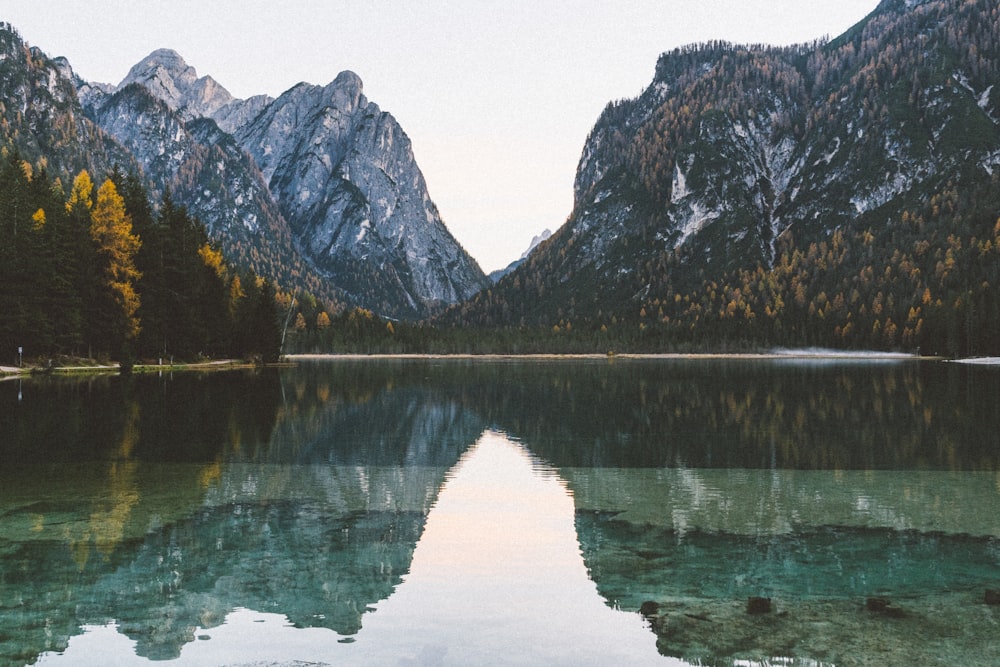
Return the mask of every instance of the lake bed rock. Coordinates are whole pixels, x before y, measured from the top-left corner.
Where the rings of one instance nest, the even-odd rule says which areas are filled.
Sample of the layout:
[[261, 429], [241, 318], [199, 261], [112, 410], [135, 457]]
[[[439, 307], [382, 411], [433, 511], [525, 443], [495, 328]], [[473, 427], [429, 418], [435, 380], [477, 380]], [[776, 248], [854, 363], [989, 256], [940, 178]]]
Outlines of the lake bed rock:
[[751, 615], [758, 615], [771, 613], [773, 607], [771, 598], [754, 596], [749, 598], [747, 604], [747, 613]]

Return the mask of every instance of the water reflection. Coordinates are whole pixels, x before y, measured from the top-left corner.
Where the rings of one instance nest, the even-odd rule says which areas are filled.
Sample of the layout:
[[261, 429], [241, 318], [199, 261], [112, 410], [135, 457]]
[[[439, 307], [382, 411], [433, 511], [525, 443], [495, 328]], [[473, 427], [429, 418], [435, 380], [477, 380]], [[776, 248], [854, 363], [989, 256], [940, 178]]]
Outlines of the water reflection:
[[619, 360], [612, 362], [407, 360], [403, 361], [317, 362], [300, 369], [309, 379], [287, 379], [307, 399], [316, 391], [345, 405], [393, 400], [415, 391], [420, 400], [457, 410], [481, 429], [494, 427], [530, 444], [532, 451], [557, 467], [813, 469], [897, 469], [1000, 470], [1000, 413], [994, 406], [1000, 391], [1000, 374], [989, 368], [963, 368], [952, 364], [900, 361], [893, 363], [790, 363], [786, 361], [680, 360], [661, 361]]
[[[329, 508], [253, 503], [248, 499], [217, 514], [207, 511], [173, 530], [147, 538], [126, 573], [118, 570], [99, 584], [114, 598], [115, 620], [89, 628], [90, 637], [72, 640], [61, 655], [47, 654], [39, 664], [141, 664], [134, 656], [163, 660], [174, 658], [187, 665], [209, 665], [247, 661], [336, 659], [337, 664], [481, 664], [485, 662], [568, 665], [628, 660], [630, 664], [663, 664], [653, 637], [639, 615], [609, 608], [588, 575], [575, 534], [573, 499], [554, 471], [540, 467], [521, 446], [498, 433], [487, 432], [469, 449], [449, 474], [426, 517], [414, 512], [412, 522], [387, 524], [369, 510], [362, 521], [331, 525]], [[403, 549], [398, 563], [392, 557], [394, 543], [416, 545], [415, 551]], [[362, 627], [354, 621], [374, 604], [374, 612]], [[307, 627], [329, 627], [337, 634], [302, 631]], [[130, 572], [143, 571], [141, 583]], [[272, 608], [279, 614], [260, 614]]]
[[[115, 549], [95, 549], [99, 557], [79, 558], [91, 545], [88, 531], [94, 519], [90, 513], [65, 511], [60, 522], [52, 520], [38, 533], [16, 535], [16, 524], [34, 520], [10, 511], [0, 519], [4, 534], [0, 586], [4, 627], [19, 628], [14, 635], [0, 635], [4, 659], [26, 661], [40, 650], [62, 650], [78, 624], [116, 622], [121, 633], [136, 641], [136, 654], [158, 660], [178, 656], [183, 645], [193, 640], [193, 628], [217, 626], [236, 607], [279, 611], [300, 627], [324, 627], [345, 635], [359, 631], [362, 615], [376, 602], [390, 595], [406, 572], [443, 470], [323, 469], [286, 467], [282, 469], [227, 470], [218, 485], [202, 495], [200, 504], [185, 517], [175, 516], [185, 497], [166, 492], [157, 497], [146, 495], [147, 535], [118, 543]], [[172, 521], [163, 525], [167, 510], [175, 513]]]
[[637, 613], [626, 613], [607, 607], [587, 574], [576, 538], [573, 499], [554, 471], [539, 467], [524, 448], [498, 433], [487, 431], [463, 457], [443, 487], [415, 551], [410, 572], [393, 596], [380, 603], [353, 648], [371, 664], [400, 663], [469, 665], [483, 663], [568, 665], [661, 662], [654, 640]]
[[[856, 606], [869, 594], [903, 597], [935, 610], [933, 622], [880, 638], [885, 645], [921, 647], [921, 638], [940, 630], [942, 647], [965, 646], [963, 657], [990, 654], [990, 634], [956, 609], [992, 612], [978, 600], [1000, 572], [1000, 373], [940, 364], [838, 365], [620, 360], [614, 363], [409, 361], [316, 363], [279, 371], [157, 377], [29, 380], [0, 386], [0, 665], [20, 665], [70, 647], [63, 664], [77, 664], [99, 645], [135, 658], [217, 664], [221, 645], [278, 661], [335, 655], [359, 664], [395, 659], [462, 661], [499, 651], [530, 663], [553, 661], [604, 641], [617, 659], [644, 661], [662, 654], [727, 664], [739, 657], [789, 655], [850, 664], [863, 649], [851, 638], [867, 636]], [[756, 594], [772, 595], [790, 610], [781, 642], [747, 649], [767, 634], [748, 624], [741, 602]], [[668, 609], [653, 620], [660, 642], [634, 612], [650, 599]], [[828, 616], [833, 635], [818, 632], [805, 618]], [[270, 637], [265, 650], [247, 639]]]
[[0, 383], [0, 458], [18, 464], [113, 460], [130, 419], [139, 429], [129, 457], [142, 461], [452, 465], [481, 431], [491, 427], [515, 435], [556, 467], [648, 467], [882, 470], [903, 469], [1000, 470], [1000, 412], [995, 409], [1000, 377], [994, 369], [909, 361], [890, 364], [795, 364], [761, 361], [478, 362], [429, 360], [307, 363], [284, 372], [183, 374], [171, 378], [137, 377], [25, 383], [26, 398], [18, 403], [15, 383]]

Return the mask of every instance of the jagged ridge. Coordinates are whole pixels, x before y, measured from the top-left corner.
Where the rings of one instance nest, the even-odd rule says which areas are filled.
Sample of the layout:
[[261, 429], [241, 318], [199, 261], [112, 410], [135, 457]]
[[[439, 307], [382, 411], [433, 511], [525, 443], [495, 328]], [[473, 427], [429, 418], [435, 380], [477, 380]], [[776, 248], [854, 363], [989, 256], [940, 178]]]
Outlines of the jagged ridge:
[[[247, 196], [222, 194], [215, 198], [227, 202], [198, 207], [210, 228], [224, 235], [236, 228], [232, 212], [251, 231], [259, 219], [281, 214], [307, 268], [335, 285], [345, 300], [391, 317], [417, 318], [476, 293], [487, 282], [480, 269], [449, 233], [430, 199], [407, 137], [393, 117], [364, 98], [361, 79], [353, 72], [343, 72], [327, 86], [299, 84], [275, 99], [259, 96], [244, 100], [235, 99], [211, 77], [201, 77], [175, 52], [161, 48], [133, 67], [118, 89], [120, 93], [138, 84], [164, 104], [169, 113], [160, 112], [161, 120], [171, 115], [188, 124], [211, 119], [216, 127], [211, 146], [219, 146], [220, 135], [231, 135], [233, 140], [218, 164], [238, 163], [223, 171], [250, 172], [239, 181], [252, 184], [258, 167], [263, 184]], [[143, 164], [156, 171], [158, 162], [169, 162], [171, 172], [179, 173], [190, 150], [164, 151], [164, 143], [181, 138], [181, 133], [168, 126], [160, 135], [142, 137], [127, 127], [110, 124], [106, 107], [114, 98], [90, 103], [95, 113], [115, 135], [146, 156]], [[195, 176], [185, 203], [202, 204], [204, 179]], [[216, 173], [211, 180], [227, 194], [227, 180]], [[266, 211], [243, 211], [250, 201]], [[234, 146], [245, 152], [243, 159]]]

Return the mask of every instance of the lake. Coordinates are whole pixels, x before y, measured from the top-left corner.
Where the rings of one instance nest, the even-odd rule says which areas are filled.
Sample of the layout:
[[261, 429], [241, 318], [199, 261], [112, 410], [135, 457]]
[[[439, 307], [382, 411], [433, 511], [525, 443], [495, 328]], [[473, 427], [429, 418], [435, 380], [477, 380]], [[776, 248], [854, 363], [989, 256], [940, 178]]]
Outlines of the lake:
[[[1000, 607], [986, 602], [1000, 584], [1000, 368], [905, 359], [614, 359], [333, 359], [301, 360], [293, 367], [202, 373], [8, 379], [0, 383], [0, 665], [582, 665], [995, 665], [1000, 651]], [[750, 598], [770, 598], [769, 611], [748, 614]]]

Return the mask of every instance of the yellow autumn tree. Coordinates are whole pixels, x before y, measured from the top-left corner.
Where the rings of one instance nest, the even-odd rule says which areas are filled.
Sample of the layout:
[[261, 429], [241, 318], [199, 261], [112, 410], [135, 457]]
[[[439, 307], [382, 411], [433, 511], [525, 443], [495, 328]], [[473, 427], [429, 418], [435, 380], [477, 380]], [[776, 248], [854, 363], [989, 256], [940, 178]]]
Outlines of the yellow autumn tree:
[[83, 169], [75, 178], [69, 198], [66, 204], [67, 213], [76, 210], [84, 210], [89, 212], [93, 206], [92, 198], [93, 184], [88, 172]]
[[207, 243], [199, 248], [198, 253], [205, 266], [213, 270], [217, 276], [224, 277], [225, 273], [225, 266], [223, 257], [221, 252], [213, 248], [210, 244]]
[[[139, 297], [135, 286], [140, 277], [134, 261], [140, 246], [140, 240], [132, 231], [132, 221], [126, 212], [123, 198], [119, 195], [113, 182], [109, 178], [99, 188], [96, 201], [91, 212], [91, 236], [96, 243], [102, 262], [104, 283], [109, 289], [117, 311], [114, 316], [116, 326], [127, 342], [133, 340], [139, 333], [140, 325], [137, 313], [139, 306]], [[74, 196], [77, 189], [74, 182]]]

